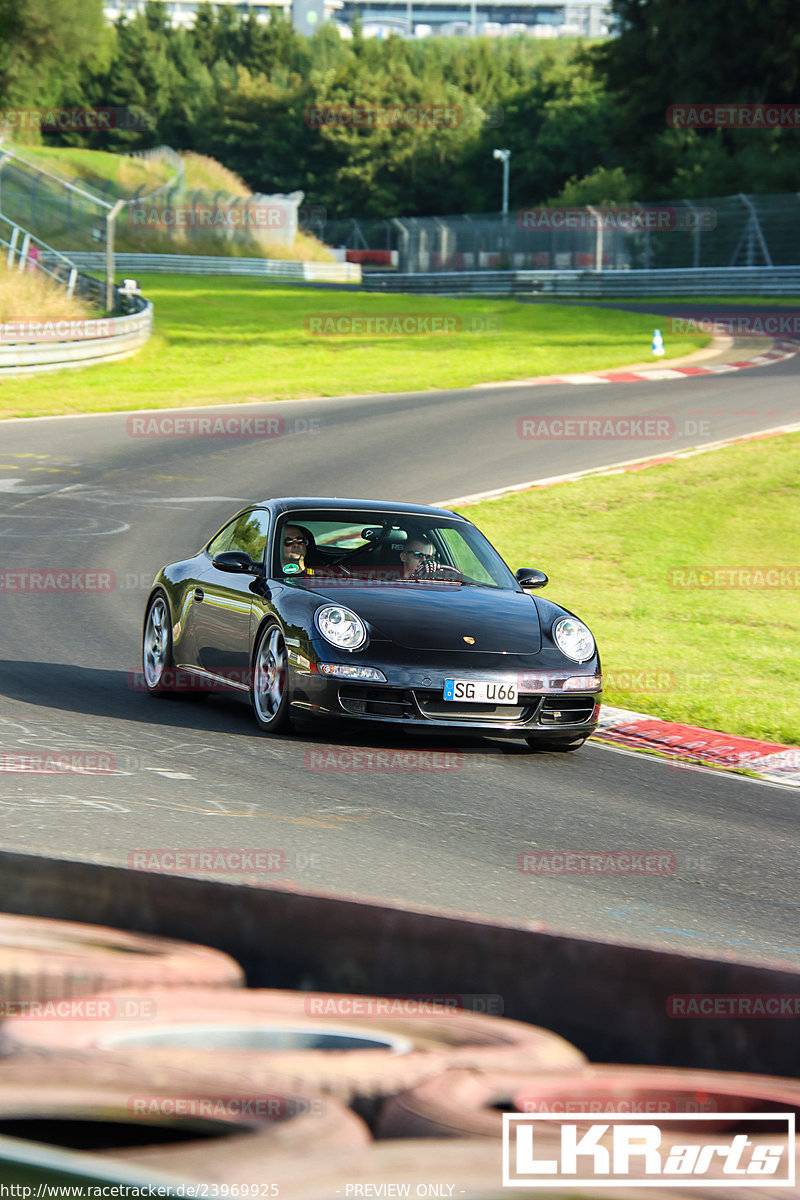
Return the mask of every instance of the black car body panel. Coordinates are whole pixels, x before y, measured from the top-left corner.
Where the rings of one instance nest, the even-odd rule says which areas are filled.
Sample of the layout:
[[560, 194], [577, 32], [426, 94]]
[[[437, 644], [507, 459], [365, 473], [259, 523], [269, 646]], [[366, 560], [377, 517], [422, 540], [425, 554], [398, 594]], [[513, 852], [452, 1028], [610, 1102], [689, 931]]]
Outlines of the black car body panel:
[[[277, 623], [283, 633], [289, 660], [289, 702], [293, 713], [397, 724], [417, 729], [460, 729], [530, 738], [583, 738], [596, 729], [601, 698], [600, 663], [597, 649], [585, 663], [567, 657], [553, 639], [554, 622], [574, 615], [551, 601], [521, 589], [509, 571], [509, 584], [493, 586], [433, 580], [418, 585], [405, 580], [318, 579], [312, 574], [280, 576], [274, 566], [276, 529], [282, 529], [289, 515], [331, 513], [334, 518], [366, 511], [401, 521], [476, 528], [459, 514], [427, 506], [332, 498], [300, 497], [259, 502], [242, 509], [196, 556], [164, 567], [153, 587], [167, 596], [175, 668], [197, 680], [200, 688], [230, 687], [240, 692], [249, 692], [255, 642], [265, 622]], [[217, 570], [209, 550], [236, 521], [253, 514], [268, 532], [257, 574]], [[329, 603], [353, 610], [367, 627], [367, 642], [355, 651], [330, 645], [317, 626], [316, 613]], [[515, 704], [466, 703], [442, 698], [445, 679], [516, 684], [519, 694]], [[368, 666], [383, 674], [381, 682], [331, 677], [320, 672], [320, 664]]]

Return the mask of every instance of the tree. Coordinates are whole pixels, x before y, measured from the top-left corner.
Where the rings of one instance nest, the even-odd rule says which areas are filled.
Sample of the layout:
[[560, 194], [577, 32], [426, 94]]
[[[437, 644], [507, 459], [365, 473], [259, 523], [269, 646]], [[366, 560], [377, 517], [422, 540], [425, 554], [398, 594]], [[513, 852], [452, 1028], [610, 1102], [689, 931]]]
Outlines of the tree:
[[[800, 8], [794, 0], [721, 0], [697, 0], [692, 4], [676, 4], [671, 0], [611, 0], [620, 35], [599, 46], [593, 55], [600, 75], [616, 104], [617, 120], [614, 139], [617, 162], [639, 173], [651, 194], [664, 195], [675, 186], [675, 179], [694, 176], [692, 162], [701, 162], [710, 150], [715, 159], [720, 149], [711, 150], [707, 143], [719, 140], [723, 156], [733, 160], [744, 147], [761, 147], [765, 161], [774, 155], [769, 131], [706, 131], [691, 138], [667, 125], [667, 110], [674, 104], [782, 103], [795, 101], [800, 80]], [[797, 157], [798, 141], [794, 134], [785, 149]], [[758, 185], [756, 176], [747, 186]]]
[[101, 58], [107, 41], [101, 0], [10, 0], [0, 0], [0, 101], [4, 107], [48, 107], [57, 104], [65, 90], [77, 90], [83, 67]]

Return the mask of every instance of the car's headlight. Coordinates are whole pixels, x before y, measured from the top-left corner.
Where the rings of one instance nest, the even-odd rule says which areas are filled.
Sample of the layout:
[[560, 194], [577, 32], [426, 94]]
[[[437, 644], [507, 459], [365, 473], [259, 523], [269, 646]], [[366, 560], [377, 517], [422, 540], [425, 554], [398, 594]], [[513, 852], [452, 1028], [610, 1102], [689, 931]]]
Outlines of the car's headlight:
[[367, 639], [367, 630], [362, 620], [351, 610], [343, 606], [329, 605], [318, 610], [316, 614], [316, 624], [323, 637], [331, 644], [341, 649], [355, 650], [364, 645]]
[[577, 662], [584, 662], [591, 658], [595, 652], [595, 641], [589, 629], [580, 621], [572, 617], [567, 617], [557, 620], [553, 628], [553, 637], [560, 650], [568, 657]]

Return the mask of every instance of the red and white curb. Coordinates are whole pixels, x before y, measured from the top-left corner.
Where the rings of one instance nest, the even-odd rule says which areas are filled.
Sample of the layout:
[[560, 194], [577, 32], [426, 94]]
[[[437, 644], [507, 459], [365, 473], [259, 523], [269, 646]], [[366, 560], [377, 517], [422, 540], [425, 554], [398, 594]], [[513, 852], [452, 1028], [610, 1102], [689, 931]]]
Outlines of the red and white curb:
[[785, 340], [773, 342], [771, 349], [747, 360], [706, 366], [693, 366], [611, 370], [607, 371], [535, 377], [514, 382], [530, 386], [566, 384], [577, 385], [614, 384], [632, 382], [663, 381], [691, 377], [716, 375], [753, 367], [771, 364], [791, 358], [800, 351], [800, 342]]
[[594, 737], [601, 742], [634, 750], [653, 752], [667, 758], [673, 769], [690, 769], [698, 767], [716, 768], [735, 773], [746, 772], [768, 782], [800, 788], [800, 748], [731, 735], [699, 727], [666, 721], [639, 713], [602, 705], [599, 725]]

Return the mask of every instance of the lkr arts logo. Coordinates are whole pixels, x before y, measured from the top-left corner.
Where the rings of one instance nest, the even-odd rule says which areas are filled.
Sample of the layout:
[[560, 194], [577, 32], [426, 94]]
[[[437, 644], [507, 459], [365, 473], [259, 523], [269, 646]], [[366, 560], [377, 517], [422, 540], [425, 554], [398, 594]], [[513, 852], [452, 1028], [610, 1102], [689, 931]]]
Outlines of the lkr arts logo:
[[721, 1113], [659, 1113], [656, 1123], [624, 1114], [604, 1115], [600, 1121], [590, 1121], [587, 1114], [572, 1118], [551, 1114], [503, 1114], [503, 1185], [508, 1187], [545, 1188], [569, 1185], [591, 1187], [630, 1185], [640, 1187], [712, 1186], [741, 1187], [795, 1187], [795, 1113], [737, 1113], [731, 1120], [735, 1128], [721, 1128]]

